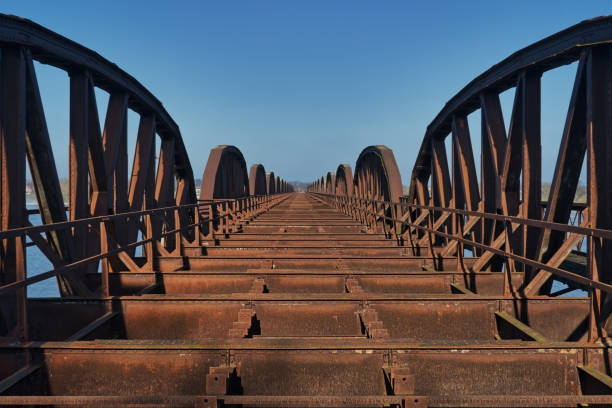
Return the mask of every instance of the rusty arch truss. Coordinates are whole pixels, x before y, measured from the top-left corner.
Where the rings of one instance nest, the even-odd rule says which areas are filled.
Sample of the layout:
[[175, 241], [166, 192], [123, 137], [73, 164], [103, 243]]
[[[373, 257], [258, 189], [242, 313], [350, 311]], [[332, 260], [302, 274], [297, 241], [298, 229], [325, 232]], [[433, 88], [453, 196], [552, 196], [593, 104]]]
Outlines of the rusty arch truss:
[[245, 159], [239, 149], [234, 146], [224, 146], [212, 148], [203, 174], [199, 200], [223, 199], [244, 197], [249, 195], [249, 177], [247, 174]]
[[[612, 253], [612, 188], [612, 160], [606, 159], [606, 152], [612, 151], [612, 94], [604, 90], [612, 88], [612, 18], [603, 17], [585, 21], [520, 50], [477, 77], [448, 102], [427, 128], [412, 173], [408, 194], [403, 197], [397, 166], [388, 149], [374, 145], [363, 150], [357, 162], [354, 179], [356, 196], [369, 199], [376, 213], [361, 219], [374, 227], [378, 224], [401, 223], [403, 227], [392, 230], [399, 239], [409, 238], [413, 244], [427, 245], [441, 256], [457, 256], [463, 269], [472, 273], [486, 270], [505, 271], [505, 294], [521, 297], [551, 294], [552, 282], [556, 280], [569, 286], [568, 290], [579, 288], [588, 291], [591, 304], [588, 329], [585, 333], [591, 341], [608, 337], [606, 329], [612, 322], [612, 273], [604, 267]], [[577, 68], [549, 197], [544, 203], [541, 198], [541, 77], [544, 72], [577, 61]], [[476, 169], [467, 116], [478, 109], [481, 116], [481, 169]], [[516, 92], [507, 133], [502, 113], [499, 94], [511, 88]], [[586, 164], [588, 202], [583, 204], [574, 202], [582, 165]], [[461, 261], [465, 249], [475, 256], [475, 262], [468, 266]], [[581, 268], [568, 270], [567, 256], [572, 255]], [[327, 191], [316, 183], [309, 190], [321, 193]], [[445, 139], [451, 137], [451, 152], [446, 152]]]
[[[235, 146], [218, 146], [211, 151], [197, 201], [190, 164], [177, 127], [155, 98], [124, 72], [95, 53], [26, 20], [0, 15], [0, 274], [0, 405], [87, 406], [386, 406], [390, 407], [605, 406], [612, 405], [612, 317], [612, 275], [609, 270], [612, 236], [612, 16], [586, 21], [519, 51], [475, 79], [449, 101], [427, 129], [405, 196], [394, 153], [385, 146], [367, 146], [357, 158], [354, 175], [344, 163], [309, 185], [307, 194], [288, 194], [294, 187], [260, 165], [253, 165], [248, 178], [246, 160]], [[43, 150], [50, 146], [32, 62], [37, 60], [64, 69], [70, 74], [70, 204], [64, 209], [54, 158]], [[577, 72], [549, 199], [541, 203], [540, 116], [540, 76], [548, 70], [576, 61]], [[125, 110], [141, 114], [131, 178], [127, 171]], [[26, 159], [34, 176], [43, 225], [29, 225], [36, 210], [25, 210], [24, 189]], [[476, 169], [467, 115], [479, 109], [482, 117], [481, 169]], [[27, 288], [46, 279], [58, 279], [64, 298], [28, 299]], [[35, 246], [54, 264], [51, 271], [27, 273], [26, 253]], [[499, 92], [515, 87], [512, 119], [507, 134], [500, 108]], [[103, 131], [95, 115], [95, 86], [111, 93]], [[587, 168], [588, 202], [574, 203], [581, 165]], [[154, 155], [160, 142], [157, 170]], [[579, 296], [562, 296], [580, 289]]]
[[[519, 51], [482, 74], [451, 99], [428, 127], [413, 170], [407, 201], [416, 204], [501, 214], [505, 216], [567, 225], [573, 212], [580, 212], [580, 226], [601, 229], [612, 229], [610, 177], [612, 162], [604, 157], [611, 143], [612, 122], [605, 112], [612, 111], [612, 97], [603, 91], [612, 84], [612, 49], [609, 44], [612, 28], [608, 18], [598, 18], [581, 23]], [[513, 225], [511, 229], [497, 220], [467, 216], [463, 232], [476, 234], [483, 244], [558, 268], [569, 250], [584, 238], [583, 234], [548, 228], [530, 222]], [[542, 204], [540, 111], [541, 77], [544, 72], [572, 62], [578, 63], [548, 201]], [[485, 252], [473, 268], [477, 270], [496, 267], [505, 262], [509, 270], [525, 270], [523, 282], [507, 282], [508, 291], [518, 290], [527, 294], [550, 293], [552, 273], [529, 264], [517, 264], [511, 259], [504, 261], [491, 252]], [[589, 240], [588, 251], [593, 257], [591, 276], [607, 284], [612, 283], [612, 275], [604, 270], [611, 249], [605, 239], [602, 247]], [[479, 109], [482, 117], [480, 187], [477, 180], [467, 115]], [[515, 95], [508, 133], [505, 126], [498, 94], [513, 87]], [[585, 205], [575, 205], [574, 200], [584, 159], [586, 158], [588, 201]], [[436, 215], [436, 225], [449, 231], [450, 213]], [[451, 169], [444, 144], [445, 137], [452, 137]], [[591, 336], [602, 336], [601, 327], [592, 326]], [[451, 253], [455, 247], [450, 246], [445, 253]], [[431, 198], [426, 184], [430, 183]], [[481, 249], [473, 248], [476, 254]]]
[[270, 194], [275, 194], [276, 183], [275, 178], [274, 172], [267, 172], [266, 175], [266, 180], [267, 194], [272, 195]]
[[266, 174], [264, 166], [260, 164], [252, 164], [248, 177], [246, 161], [241, 151], [236, 146], [222, 145], [211, 149], [202, 178], [199, 201], [201, 208], [199, 215], [209, 220], [201, 228], [200, 233], [205, 237], [213, 237], [216, 231], [230, 231], [230, 224], [237, 224], [240, 220], [236, 213], [250, 213], [252, 208], [257, 208], [267, 201], [267, 192], [266, 183], [269, 182], [272, 190], [272, 194], [278, 194], [285, 191], [281, 187], [281, 179], [272, 172]]
[[325, 191], [330, 194], [335, 194], [335, 185], [336, 185], [335, 181], [336, 175], [332, 172], [328, 172], [325, 178]]
[[[0, 336], [28, 339], [27, 286], [48, 279], [57, 279], [60, 295], [87, 298], [105, 298], [111, 291], [110, 274], [124, 271], [145, 272], [158, 268], [158, 258], [183, 255], [186, 246], [199, 242], [207, 236], [200, 228], [212, 225], [210, 206], [198, 203], [192, 168], [179, 128], [159, 101], [134, 78], [98, 54], [31, 21], [1, 14], [0, 21], [0, 142], [2, 153], [0, 232], [1, 247], [0, 266]], [[202, 196], [225, 197], [224, 212], [218, 214], [223, 230], [232, 230], [239, 221], [256, 215], [281, 198], [271, 198], [265, 191], [260, 199], [250, 200], [244, 160], [238, 149], [230, 146], [213, 149], [202, 187]], [[34, 62], [50, 65], [66, 72], [69, 78], [69, 191], [65, 206], [38, 84]], [[28, 247], [35, 247], [51, 262], [52, 270], [28, 278], [26, 259]], [[26, 166], [29, 166], [39, 210], [25, 210]], [[108, 107], [102, 122], [98, 116], [95, 89], [101, 89], [109, 94]], [[128, 134], [128, 110], [140, 117], [136, 135]], [[135, 150], [130, 166], [128, 154], [128, 138], [134, 138]], [[32, 226], [29, 216], [40, 213], [41, 225]]]
[[[193, 173], [178, 127], [159, 101], [135, 79], [96, 53], [32, 22], [11, 16], [0, 15], [0, 43], [2, 47], [2, 110], [0, 120], [0, 135], [3, 147], [2, 199], [4, 203], [1, 218], [2, 230], [24, 227], [28, 224], [25, 205], [26, 159], [29, 166], [43, 224], [71, 221], [97, 216], [177, 205], [194, 204], [196, 199]], [[66, 213], [35, 71], [34, 60], [66, 71], [70, 79], [70, 98], [69, 179], [68, 216]], [[36, 235], [34, 241], [54, 266], [58, 267], [101, 252], [100, 232], [88, 231], [87, 225], [79, 225], [70, 232], [66, 230], [47, 232], [48, 240]], [[6, 245], [1, 267], [4, 283], [24, 279], [23, 259], [24, 253], [23, 242]], [[136, 239], [139, 223], [116, 220], [106, 233], [116, 245], [124, 245]], [[60, 290], [63, 295], [91, 295], [91, 289], [84, 285], [78, 273], [58, 277]], [[103, 89], [110, 94], [106, 116], [100, 123], [94, 88]], [[137, 135], [127, 135], [127, 116], [128, 108], [139, 115], [139, 126]], [[136, 137], [136, 147], [131, 176], [128, 171], [127, 137]], [[133, 263], [127, 252], [118, 259], [113, 258], [112, 267], [117, 268]], [[159, 158], [157, 170], [154, 163], [157, 154]], [[90, 270], [96, 270], [97, 266], [91, 265]]]
[[[346, 197], [354, 197], [362, 199], [361, 204], [369, 200], [392, 202], [399, 202], [403, 192], [401, 176], [392, 150], [385, 146], [379, 145], [377, 146], [369, 146], [362, 150], [355, 165], [356, 170], [354, 179], [350, 166], [346, 164], [340, 164], [335, 173], [329, 171], [326, 176], [308, 186], [307, 191], [324, 193], [331, 196]], [[382, 224], [384, 231], [403, 228], [399, 224], [390, 221], [397, 213], [397, 207], [383, 209], [374, 216], [367, 215], [368, 223], [376, 225], [379, 220]], [[342, 207], [346, 209], [346, 200]]]
[[392, 150], [384, 146], [369, 146], [360, 153], [355, 166], [354, 181], [354, 190], [356, 196], [364, 198], [397, 202], [402, 195], [402, 183], [400, 174]]
[[266, 176], [265, 169], [263, 165], [259, 164], [253, 164], [250, 169], [249, 176], [249, 190], [251, 195], [267, 195]]
[[341, 195], [352, 196], [354, 187], [352, 172], [351, 167], [347, 164], [340, 164], [337, 169], [335, 173], [335, 194]]

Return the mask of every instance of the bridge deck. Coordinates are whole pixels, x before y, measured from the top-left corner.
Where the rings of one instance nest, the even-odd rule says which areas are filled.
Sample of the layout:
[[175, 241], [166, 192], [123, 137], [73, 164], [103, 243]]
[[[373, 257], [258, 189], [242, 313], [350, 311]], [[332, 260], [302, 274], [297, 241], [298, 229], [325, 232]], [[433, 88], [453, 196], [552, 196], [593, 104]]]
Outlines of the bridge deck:
[[[519, 301], [503, 295], [503, 274], [494, 272], [460, 273], [452, 258], [444, 271], [432, 271], [426, 247], [420, 255], [381, 234], [370, 234], [359, 224], [309, 195], [292, 194], [283, 202], [229, 234], [216, 235], [198, 247], [186, 247], [184, 256], [159, 259], [160, 271], [148, 273], [118, 272], [110, 275], [111, 298], [101, 299], [31, 299], [28, 305], [31, 342], [24, 346], [5, 344], [2, 357], [11, 364], [0, 369], [7, 376], [29, 352], [34, 358], [25, 379], [10, 377], [1, 385], [9, 396], [27, 393], [47, 397], [42, 402], [64, 404], [87, 402], [83, 396], [107, 396], [109, 404], [127, 402], [195, 406], [213, 406], [196, 396], [209, 396], [209, 401], [274, 406], [300, 406], [308, 396], [308, 406], [380, 406], [398, 403], [407, 406], [457, 406], [492, 405], [515, 398], [515, 405], [572, 406], [584, 399], [585, 384], [593, 384], [592, 378], [581, 365], [584, 359], [608, 359], [597, 344], [584, 342], [589, 305], [588, 298], [535, 297]], [[22, 403], [37, 401], [33, 396], [12, 401]], [[100, 275], [88, 276], [93, 283]]]

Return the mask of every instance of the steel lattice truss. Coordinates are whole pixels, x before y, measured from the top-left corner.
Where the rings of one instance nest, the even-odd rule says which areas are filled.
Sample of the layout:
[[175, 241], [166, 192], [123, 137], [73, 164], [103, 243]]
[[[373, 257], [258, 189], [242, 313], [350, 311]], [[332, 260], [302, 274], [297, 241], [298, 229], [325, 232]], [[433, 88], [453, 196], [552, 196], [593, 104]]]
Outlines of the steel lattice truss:
[[[132, 77], [94, 52], [29, 21], [0, 14], [0, 405], [126, 406], [398, 406], [407, 407], [612, 405], [610, 341], [612, 273], [608, 271], [612, 226], [612, 17], [586, 21], [522, 49], [473, 80], [448, 102], [426, 131], [405, 196], [394, 153], [385, 146], [366, 147], [353, 166], [342, 164], [311, 184], [305, 194], [294, 193], [292, 186], [260, 164], [248, 166], [238, 147], [221, 145], [211, 149], [197, 198], [194, 175], [179, 129], [158, 100]], [[577, 61], [576, 76], [548, 201], [541, 202], [540, 82], [543, 72]], [[70, 77], [69, 194], [65, 207], [35, 71], [35, 61], [65, 70]], [[480, 167], [477, 172], [467, 116], [478, 109], [482, 117]], [[61, 298], [27, 298], [27, 287], [49, 279], [57, 280]], [[133, 160], [128, 163], [128, 109], [140, 115]], [[27, 270], [27, 253], [37, 249], [54, 265], [50, 271]], [[513, 87], [516, 93], [507, 133], [498, 94]], [[25, 209], [26, 165], [32, 177], [39, 210]], [[582, 167], [586, 168], [588, 199], [583, 205], [574, 202]], [[109, 101], [103, 125], [98, 117], [96, 89], [108, 91]], [[41, 225], [31, 225], [30, 217], [40, 213]], [[585, 291], [578, 297], [561, 296], [577, 289]]]

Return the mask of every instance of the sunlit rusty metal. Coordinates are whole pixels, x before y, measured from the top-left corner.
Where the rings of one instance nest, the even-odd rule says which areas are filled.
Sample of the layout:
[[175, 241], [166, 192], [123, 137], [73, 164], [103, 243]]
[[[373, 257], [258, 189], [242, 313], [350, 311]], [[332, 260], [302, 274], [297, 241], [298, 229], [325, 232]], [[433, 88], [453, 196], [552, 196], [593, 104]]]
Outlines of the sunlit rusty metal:
[[[427, 129], [412, 175], [406, 196], [392, 150], [382, 145], [365, 147], [355, 162], [321, 172], [305, 194], [294, 193], [291, 184], [259, 163], [249, 167], [237, 146], [214, 146], [206, 163], [198, 199], [190, 160], [205, 161], [205, 157], [188, 156], [179, 129], [158, 100], [128, 74], [90, 50], [29, 21], [0, 14], [0, 146], [2, 165], [0, 224], [0, 406], [337, 406], [458, 407], [611, 405], [610, 340], [612, 277], [607, 268], [612, 237], [611, 152], [612, 17], [588, 20], [519, 51], [475, 79], [451, 99]], [[578, 67], [550, 196], [541, 203], [540, 77], [543, 72], [576, 60]], [[65, 209], [34, 68], [34, 60], [50, 64], [70, 74], [69, 206]], [[479, 185], [467, 115], [480, 108], [483, 124]], [[127, 173], [128, 109], [140, 115], [131, 175]], [[51, 279], [57, 280], [61, 298], [27, 298], [28, 286]], [[506, 135], [498, 93], [515, 86], [512, 120]], [[35, 246], [54, 265], [50, 271], [27, 270], [26, 252]], [[573, 203], [582, 164], [586, 158], [589, 200], [586, 204]], [[26, 164], [33, 179], [39, 210], [25, 210]], [[103, 124], [98, 117], [94, 89], [109, 91], [109, 104]], [[32, 226], [28, 217], [39, 213], [43, 224]], [[581, 297], [560, 296], [577, 289], [586, 291]], [[554, 280], [567, 284], [567, 288], [553, 289]], [[451, 152], [446, 151], [445, 138], [451, 136]]]

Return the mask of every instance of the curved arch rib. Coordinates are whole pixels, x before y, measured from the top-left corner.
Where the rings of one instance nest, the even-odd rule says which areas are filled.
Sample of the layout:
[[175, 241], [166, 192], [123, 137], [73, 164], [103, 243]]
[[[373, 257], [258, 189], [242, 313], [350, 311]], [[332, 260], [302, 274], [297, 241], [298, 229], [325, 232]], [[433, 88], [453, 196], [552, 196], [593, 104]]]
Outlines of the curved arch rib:
[[267, 193], [268, 195], [272, 195], [276, 193], [275, 186], [276, 188], [275, 177], [274, 172], [267, 172], [266, 175], [266, 185]]
[[326, 185], [326, 193], [331, 194], [336, 194], [335, 189], [335, 177], [336, 179], [335, 173], [331, 172], [328, 172], [326, 176], [325, 187]]
[[249, 176], [249, 188], [250, 194], [256, 196], [263, 195], [267, 195], [266, 179], [266, 175], [264, 166], [260, 164], [253, 164], [250, 169]]
[[221, 145], [211, 149], [202, 180], [200, 196], [200, 200], [209, 200], [221, 198], [237, 198], [244, 197], [249, 195], [249, 180], [246, 170], [246, 163], [242, 154], [239, 149], [234, 146]]
[[340, 164], [337, 169], [335, 175], [335, 194], [340, 195], [353, 196], [353, 187], [354, 189], [352, 171], [351, 167], [347, 164]]
[[403, 192], [401, 177], [392, 150], [382, 145], [366, 147], [360, 154], [355, 166], [354, 187], [355, 195], [360, 197], [387, 201], [398, 202]]
[[[612, 98], [602, 89], [609, 89], [612, 78], [609, 68], [612, 64], [612, 17], [602, 17], [585, 21], [559, 32], [518, 51], [477, 77], [450, 99], [427, 128], [412, 174], [407, 202], [469, 210], [567, 224], [571, 213], [583, 163], [586, 159], [589, 203], [586, 207], [593, 228], [612, 229], [612, 217], [608, 211], [610, 198], [609, 186], [612, 181], [612, 163], [603, 157], [609, 149], [612, 124], [603, 113], [612, 111]], [[573, 88], [547, 204], [542, 213], [541, 194], [541, 75], [547, 71], [573, 62], [578, 62]], [[565, 257], [561, 254], [571, 242], [563, 231], [525, 226], [519, 231], [517, 226], [505, 226], [490, 219], [480, 220], [474, 216], [466, 220], [464, 234], [474, 234], [478, 241], [497, 250], [503, 247], [526, 258], [559, 266]], [[550, 291], [552, 273], [519, 264], [520, 271], [525, 271], [522, 289], [528, 294], [546, 293]], [[467, 115], [479, 109], [482, 118], [481, 135], [481, 170], [476, 170], [470, 137]], [[592, 256], [594, 272], [603, 282], [612, 282], [612, 274], [603, 271], [603, 265], [609, 263], [610, 243], [594, 249]], [[480, 257], [473, 270], [501, 268], [502, 262], [507, 262], [507, 270], [515, 270], [515, 264], [493, 255], [492, 251], [474, 250]], [[510, 124], [506, 132], [498, 94], [513, 87], [515, 95]], [[450, 135], [452, 140], [452, 167], [450, 171], [443, 140]], [[457, 247], [451, 242], [442, 254], [451, 254]], [[513, 288], [509, 279], [504, 287], [507, 294]], [[444, 225], [440, 216], [435, 224]], [[507, 236], [515, 236], [510, 241], [506, 242]], [[481, 174], [480, 184], [476, 175]]]

